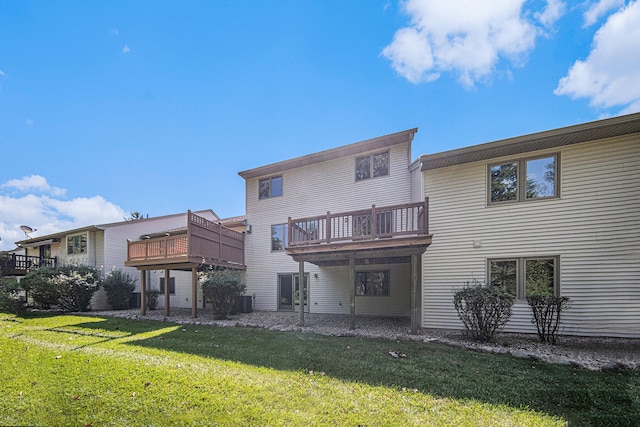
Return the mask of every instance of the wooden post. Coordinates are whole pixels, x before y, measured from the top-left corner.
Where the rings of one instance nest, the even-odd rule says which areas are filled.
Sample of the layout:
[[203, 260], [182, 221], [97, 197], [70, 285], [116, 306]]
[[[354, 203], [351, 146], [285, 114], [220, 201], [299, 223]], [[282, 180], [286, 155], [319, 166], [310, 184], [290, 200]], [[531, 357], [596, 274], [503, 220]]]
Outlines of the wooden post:
[[330, 212], [328, 211], [327, 210], [326, 220], [326, 224], [325, 228], [326, 234], [326, 242], [329, 243], [331, 242], [331, 235], [332, 231], [331, 222]]
[[299, 322], [300, 326], [304, 326], [305, 322], [304, 313], [304, 261], [299, 261], [299, 306], [300, 304]]
[[146, 315], [146, 272], [145, 270], [141, 270], [141, 281], [140, 279], [141, 287], [141, 315]]
[[219, 247], [218, 258], [220, 260], [224, 260], [223, 253], [223, 244], [222, 240], [223, 240], [222, 230], [222, 226], [218, 224], [214, 224], [214, 227], [217, 227], [218, 241], [218, 249]]
[[355, 295], [356, 291], [355, 286], [355, 261], [353, 257], [350, 257], [349, 261], [350, 271], [349, 277], [350, 283], [350, 329], [355, 329]]
[[425, 223], [424, 228], [425, 226], [425, 234], [429, 234], [429, 197], [425, 198]]
[[164, 279], [165, 284], [164, 289], [165, 294], [164, 308], [165, 316], [168, 317], [170, 316], [170, 287], [169, 278], [170, 272], [169, 268], [164, 270], [165, 276], [165, 281]]
[[371, 228], [370, 232], [370, 236], [375, 239], [377, 236], [377, 218], [375, 205], [372, 205], [371, 216], [371, 225], [370, 223]]
[[191, 236], [193, 232], [192, 219], [191, 211], [187, 209], [187, 255], [190, 256], [192, 252], [192, 244], [193, 244]]
[[193, 266], [192, 269], [192, 317], [196, 319], [198, 315], [197, 311], [197, 267]]
[[412, 254], [411, 257], [411, 324], [411, 334], [417, 334], [419, 326], [418, 309], [418, 301], [419, 297], [418, 290], [418, 254]]

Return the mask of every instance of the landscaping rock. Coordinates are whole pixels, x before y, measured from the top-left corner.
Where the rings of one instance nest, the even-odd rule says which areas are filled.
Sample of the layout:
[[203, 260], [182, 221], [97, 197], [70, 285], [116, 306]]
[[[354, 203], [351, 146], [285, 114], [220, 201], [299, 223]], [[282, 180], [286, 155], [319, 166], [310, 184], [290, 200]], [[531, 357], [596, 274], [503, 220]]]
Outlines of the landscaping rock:
[[264, 312], [258, 311], [233, 315], [227, 320], [214, 320], [211, 311], [201, 310], [199, 318], [191, 318], [191, 309], [172, 309], [171, 317], [166, 318], [161, 310], [147, 312], [145, 316], [139, 315], [139, 310], [103, 311], [76, 313], [82, 315], [108, 316], [144, 320], [159, 320], [182, 324], [214, 325], [221, 327], [257, 327], [285, 332], [299, 332], [341, 337], [360, 337], [384, 339], [396, 341], [407, 340], [421, 341], [428, 345], [435, 344], [444, 344], [455, 347], [496, 354], [510, 354], [514, 357], [537, 360], [547, 363], [576, 366], [592, 370], [638, 369], [640, 365], [640, 339], [606, 338], [563, 336], [556, 346], [540, 343], [536, 334], [524, 334], [502, 333], [497, 335], [493, 343], [479, 343], [472, 340], [460, 330], [427, 329], [412, 336], [407, 329], [408, 320], [404, 318], [372, 317], [357, 316], [355, 330], [349, 329], [350, 319], [348, 315], [336, 315], [312, 313], [305, 315], [305, 327], [298, 326], [299, 314], [290, 312]]

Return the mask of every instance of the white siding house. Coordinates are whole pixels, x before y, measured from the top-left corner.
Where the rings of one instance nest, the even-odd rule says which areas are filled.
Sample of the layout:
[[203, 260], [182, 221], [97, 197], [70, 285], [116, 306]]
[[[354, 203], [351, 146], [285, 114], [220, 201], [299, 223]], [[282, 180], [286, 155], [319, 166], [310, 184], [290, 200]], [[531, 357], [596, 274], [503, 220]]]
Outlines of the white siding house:
[[[187, 213], [176, 214], [107, 224], [95, 225], [34, 238], [16, 242], [21, 247], [26, 248], [26, 256], [55, 258], [57, 265], [87, 265], [102, 271], [105, 276], [112, 270], [117, 269], [129, 273], [137, 280], [135, 293], [140, 293], [140, 274], [136, 268], [124, 266], [127, 259], [127, 240], [138, 240], [143, 236], [154, 233], [174, 230], [186, 227]], [[171, 281], [175, 281], [174, 292], [170, 294], [170, 303], [172, 307], [185, 308], [191, 307], [191, 273], [180, 271], [171, 271]], [[147, 289], [159, 289], [164, 278], [164, 271], [149, 270], [147, 274]], [[94, 295], [90, 308], [98, 310], [110, 308], [107, 302], [105, 292], [101, 290]], [[221, 221], [212, 210], [197, 211], [198, 215], [211, 221]], [[159, 300], [159, 308], [163, 307], [164, 299], [162, 296]], [[200, 305], [202, 302], [202, 295], [199, 291], [198, 296]]]
[[[462, 325], [453, 306], [453, 292], [472, 279], [487, 283], [499, 279], [499, 266], [515, 265], [518, 293], [513, 315], [507, 326], [508, 331], [535, 332], [530, 309], [525, 299], [528, 283], [527, 269], [541, 259], [555, 265], [554, 279], [555, 295], [570, 297], [570, 306], [562, 320], [560, 334], [640, 337], [640, 132], [640, 113], [421, 157], [425, 194], [430, 200], [430, 230], [433, 234], [432, 243], [423, 257], [423, 327], [460, 329]], [[498, 173], [506, 171], [507, 165], [518, 165], [518, 195], [509, 200], [496, 185], [506, 184], [508, 179]], [[543, 163], [556, 173], [544, 179], [536, 168]], [[547, 186], [541, 194], [529, 193], [536, 182]]]
[[[285, 250], [288, 218], [306, 218], [326, 214], [402, 204], [411, 202], [410, 170], [411, 156], [411, 142], [416, 129], [401, 132], [238, 173], [246, 180], [246, 219], [251, 231], [245, 238], [246, 275], [247, 293], [254, 296], [256, 310], [283, 311], [298, 310], [297, 297], [299, 265]], [[377, 272], [390, 281], [381, 295], [358, 294], [355, 312], [359, 314], [393, 316], [410, 316], [410, 270], [407, 264], [391, 262], [367, 265], [368, 259], [355, 265], [356, 275], [362, 272], [361, 278]], [[304, 270], [309, 286], [306, 312], [350, 314], [350, 300], [353, 288], [348, 261], [346, 265], [326, 266], [311, 262], [305, 263]], [[380, 171], [374, 170], [380, 161], [385, 164]], [[366, 172], [356, 171], [360, 167], [371, 167]], [[352, 221], [351, 217], [344, 217], [340, 223]]]

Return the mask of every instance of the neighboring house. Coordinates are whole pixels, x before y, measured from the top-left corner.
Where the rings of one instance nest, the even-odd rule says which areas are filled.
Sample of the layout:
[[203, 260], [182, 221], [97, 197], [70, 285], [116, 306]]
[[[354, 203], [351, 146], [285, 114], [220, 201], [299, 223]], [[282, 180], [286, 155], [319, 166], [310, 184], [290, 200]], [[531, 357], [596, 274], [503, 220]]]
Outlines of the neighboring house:
[[[240, 172], [246, 183], [246, 216], [220, 220], [212, 210], [94, 226], [21, 241], [25, 272], [29, 265], [85, 263], [108, 271], [115, 267], [139, 273], [138, 290], [163, 287], [166, 281], [170, 290], [161, 301], [168, 316], [170, 306], [191, 308], [194, 317], [203, 299], [195, 276], [204, 265], [244, 271], [247, 290], [257, 310], [299, 312], [302, 324], [306, 313], [350, 314], [350, 326], [355, 328], [357, 315], [410, 317], [412, 332], [425, 328], [462, 329], [453, 302], [454, 291], [473, 281], [503, 286], [517, 297], [506, 331], [536, 332], [525, 296], [533, 291], [570, 298], [571, 306], [563, 315], [560, 334], [575, 335], [640, 337], [640, 117], [639, 113], [419, 157], [412, 162], [411, 146], [416, 128]], [[96, 297], [94, 308], [103, 308], [105, 295]]]
[[[355, 314], [411, 317], [413, 327], [461, 329], [462, 325], [453, 306], [453, 292], [471, 281], [507, 286], [516, 296], [513, 316], [507, 326], [507, 331], [536, 332], [525, 297], [532, 289], [571, 298], [571, 305], [562, 318], [561, 334], [640, 337], [640, 113], [424, 156], [411, 163], [411, 142], [417, 128], [238, 173], [246, 180], [247, 223], [252, 232], [246, 236], [247, 291], [254, 295], [257, 310], [300, 310], [299, 276], [304, 275], [308, 293], [304, 301], [306, 312], [351, 314], [353, 327]], [[419, 210], [403, 210], [402, 204]]]
[[[355, 315], [410, 316], [415, 330], [419, 325], [418, 270], [420, 256], [429, 244], [426, 203], [419, 192], [411, 192], [411, 142], [417, 129], [401, 132], [238, 173], [246, 180], [246, 220], [251, 232], [246, 235], [245, 245], [247, 293], [254, 295], [256, 310], [299, 311], [301, 295], [304, 297], [305, 312], [351, 314], [352, 327]], [[305, 297], [300, 292], [300, 277], [304, 277]]]
[[[163, 241], [169, 237], [186, 233], [188, 212], [170, 215], [90, 226], [23, 240], [15, 243], [26, 252], [16, 257], [14, 274], [22, 277], [32, 268], [43, 265], [88, 265], [102, 271], [105, 276], [113, 269], [118, 269], [132, 274], [137, 280], [136, 291], [138, 297], [136, 303], [140, 304], [141, 281], [142, 277], [135, 267], [124, 266], [127, 259], [129, 242], [138, 241], [151, 241], [155, 233], [161, 232], [161, 238], [155, 238]], [[177, 307], [192, 307], [191, 274], [180, 271], [172, 271], [168, 279], [169, 287], [170, 305]], [[165, 270], [149, 269], [144, 271], [147, 289], [165, 290]], [[105, 294], [102, 290], [95, 294], [91, 304], [93, 309], [109, 309]], [[200, 218], [217, 223], [224, 222], [211, 210], [194, 212]], [[242, 227], [242, 217], [226, 221], [233, 227]], [[165, 299], [160, 297], [159, 307], [164, 307]], [[202, 304], [201, 292], [197, 294], [198, 303]]]
[[544, 290], [549, 294], [570, 297], [570, 307], [562, 317], [561, 334], [640, 337], [640, 114], [633, 114], [420, 157], [425, 193], [430, 203], [430, 230], [433, 234], [433, 240], [423, 259], [423, 326], [429, 328], [460, 328], [461, 324], [452, 305], [452, 292], [470, 280], [503, 285], [510, 289], [517, 298], [506, 331], [535, 332], [526, 298], [530, 292]]

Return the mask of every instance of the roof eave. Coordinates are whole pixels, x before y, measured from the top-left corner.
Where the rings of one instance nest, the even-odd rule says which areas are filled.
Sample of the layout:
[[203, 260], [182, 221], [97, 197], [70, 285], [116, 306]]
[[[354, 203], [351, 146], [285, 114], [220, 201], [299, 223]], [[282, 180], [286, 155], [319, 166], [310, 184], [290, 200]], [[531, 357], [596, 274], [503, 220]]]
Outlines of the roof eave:
[[98, 226], [92, 225], [90, 226], [83, 227], [75, 229], [63, 231], [46, 235], [23, 240], [15, 242], [16, 246], [17, 245], [33, 244], [46, 241], [51, 239], [60, 238], [73, 234], [90, 231], [98, 231], [103, 229]]
[[627, 115], [536, 133], [482, 144], [428, 155], [421, 155], [422, 171], [435, 169], [489, 159], [514, 155], [585, 142], [627, 135], [640, 132], [640, 113]]
[[327, 150], [296, 158], [283, 161], [237, 173], [246, 180], [248, 179], [280, 173], [287, 170], [310, 165], [347, 156], [365, 152], [389, 147], [398, 144], [412, 142], [414, 135], [419, 129], [414, 128], [392, 134], [382, 136]]

